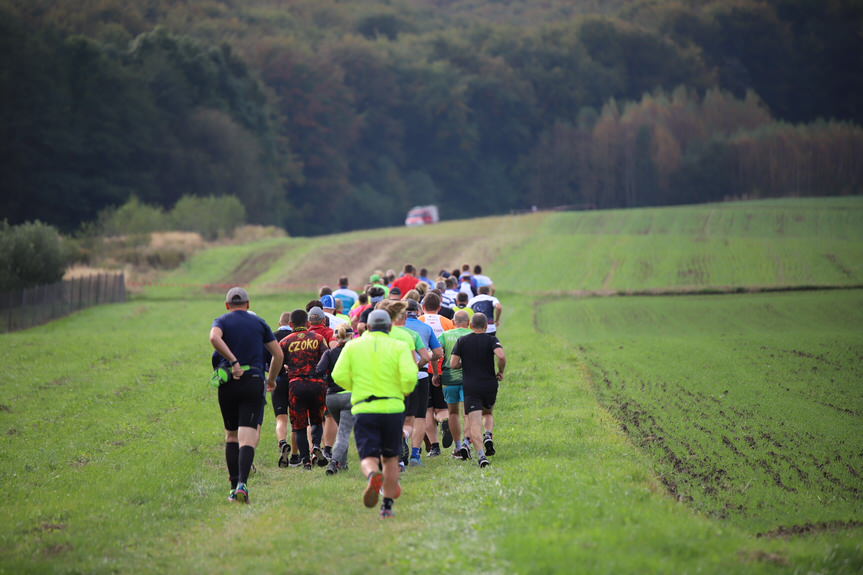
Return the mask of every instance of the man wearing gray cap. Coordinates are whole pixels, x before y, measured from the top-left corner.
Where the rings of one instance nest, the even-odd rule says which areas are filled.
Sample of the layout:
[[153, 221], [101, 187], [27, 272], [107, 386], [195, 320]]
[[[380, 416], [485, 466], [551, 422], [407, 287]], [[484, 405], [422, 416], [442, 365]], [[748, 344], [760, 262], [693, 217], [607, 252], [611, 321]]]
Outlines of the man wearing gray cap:
[[263, 319], [249, 312], [249, 296], [245, 289], [236, 286], [226, 293], [226, 313], [214, 321], [209, 338], [212, 346], [221, 357], [218, 365], [231, 375], [219, 385], [218, 397], [226, 434], [225, 453], [231, 487], [229, 501], [249, 503], [249, 493], [246, 485], [253, 462], [258, 434], [257, 427], [263, 405], [261, 399], [264, 393], [265, 349], [272, 357], [266, 379], [266, 389], [272, 391], [275, 387], [275, 380], [282, 366], [283, 354], [269, 327]]
[[332, 373], [333, 380], [346, 390], [352, 392], [352, 412], [356, 417], [354, 432], [363, 474], [369, 479], [362, 499], [366, 507], [375, 507], [382, 489], [384, 498], [381, 514], [382, 519], [392, 517], [394, 500], [400, 495], [398, 458], [399, 459], [405, 396], [415, 387], [417, 378], [417, 365], [407, 344], [390, 336], [391, 317], [385, 310], [374, 310], [367, 319], [368, 333], [346, 344]]

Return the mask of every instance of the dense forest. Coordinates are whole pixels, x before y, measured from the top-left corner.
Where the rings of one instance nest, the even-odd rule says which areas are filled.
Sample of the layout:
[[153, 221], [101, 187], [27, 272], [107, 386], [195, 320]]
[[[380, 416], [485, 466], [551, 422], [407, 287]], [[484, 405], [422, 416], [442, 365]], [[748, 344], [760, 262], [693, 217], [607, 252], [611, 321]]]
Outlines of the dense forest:
[[734, 197], [863, 193], [863, 3], [859, 0], [615, 0], [352, 0], [0, 0], [0, 108], [3, 149], [0, 168], [5, 200], [0, 217], [13, 224], [39, 219], [70, 233], [132, 199], [170, 211], [184, 197], [236, 196], [250, 222], [282, 226], [297, 236], [400, 223], [410, 205], [438, 203], [444, 218], [501, 213], [533, 206], [581, 205], [616, 207], [702, 202]]

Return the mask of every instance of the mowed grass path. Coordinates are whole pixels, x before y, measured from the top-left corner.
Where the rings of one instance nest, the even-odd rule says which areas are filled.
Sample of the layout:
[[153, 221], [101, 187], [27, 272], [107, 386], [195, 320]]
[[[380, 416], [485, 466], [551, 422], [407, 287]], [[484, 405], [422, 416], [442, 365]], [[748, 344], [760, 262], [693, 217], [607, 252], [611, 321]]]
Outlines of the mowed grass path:
[[[336, 477], [277, 468], [270, 413], [258, 459], [259, 473], [251, 480], [253, 504], [247, 507], [227, 504], [220, 420], [214, 394], [205, 384], [208, 349], [206, 335], [211, 318], [221, 312], [221, 301], [136, 302], [93, 309], [28, 332], [0, 336], [6, 354], [16, 359], [0, 390], [0, 432], [4, 433], [0, 472], [8, 499], [0, 511], [0, 570], [7, 573], [210, 572], [282, 571], [300, 573], [437, 572], [450, 568], [461, 572], [536, 573], [579, 571], [609, 573], [678, 572], [777, 572], [792, 568], [845, 572], [860, 538], [847, 532], [792, 541], [756, 539], [750, 529], [704, 517], [670, 496], [651, 471], [650, 460], [633, 445], [595, 398], [588, 367], [564, 338], [534, 331], [536, 300], [504, 293], [511, 314], [502, 335], [512, 362], [500, 399], [497, 434], [500, 453], [489, 471], [442, 457], [406, 474], [396, 521], [383, 522], [359, 503], [363, 484], [352, 453], [352, 470]], [[254, 309], [268, 318], [304, 299], [258, 298]]]

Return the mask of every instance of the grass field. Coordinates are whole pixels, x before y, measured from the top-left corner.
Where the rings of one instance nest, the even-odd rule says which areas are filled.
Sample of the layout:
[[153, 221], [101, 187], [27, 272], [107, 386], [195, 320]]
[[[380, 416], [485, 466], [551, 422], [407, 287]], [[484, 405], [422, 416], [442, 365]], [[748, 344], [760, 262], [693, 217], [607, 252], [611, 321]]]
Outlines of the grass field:
[[[859, 573], [863, 568], [863, 509], [861, 505], [863, 366], [863, 293], [857, 290], [716, 296], [574, 298], [540, 292], [592, 289], [579, 266], [565, 267], [539, 258], [538, 238], [559, 233], [564, 252], [577, 235], [598, 238], [592, 261], [614, 261], [601, 251], [623, 241], [634, 222], [590, 230], [600, 220], [669, 220], [646, 238], [677, 228], [679, 256], [656, 251], [657, 287], [675, 287], [673, 265], [705, 245], [692, 239], [692, 221], [720, 206], [585, 214], [547, 214], [451, 223], [422, 230], [381, 230], [325, 238], [273, 240], [205, 252], [128, 303], [94, 308], [26, 332], [0, 335], [8, 374], [0, 386], [0, 473], [7, 500], [0, 510], [0, 573], [277, 572], [308, 573], [416, 572], [523, 573]], [[442, 457], [406, 474], [395, 521], [383, 522], [359, 503], [363, 482], [352, 453], [350, 472], [334, 476], [278, 468], [271, 413], [267, 413], [249, 507], [227, 505], [221, 424], [214, 392], [208, 387], [209, 325], [223, 311], [222, 287], [203, 287], [242, 279], [252, 287], [253, 308], [273, 325], [280, 312], [303, 304], [312, 296], [301, 287], [339, 275], [320, 261], [350, 261], [356, 273], [451, 248], [453, 230], [465, 227], [476, 240], [437, 264], [482, 261], [500, 286], [505, 312], [501, 336], [511, 362], [500, 396], [496, 434], [499, 453], [488, 471]], [[839, 201], [739, 204], [734, 216], [757, 210], [803, 210], [807, 222], [845, 214], [788, 238], [763, 236], [776, 250], [821, 233], [845, 269], [861, 270], [858, 198]], [[799, 253], [794, 265], [812, 270], [822, 249]], [[764, 286], [775, 280], [769, 264], [752, 256]], [[567, 236], [567, 226], [587, 226]], [[823, 283], [843, 284], [835, 275]]]

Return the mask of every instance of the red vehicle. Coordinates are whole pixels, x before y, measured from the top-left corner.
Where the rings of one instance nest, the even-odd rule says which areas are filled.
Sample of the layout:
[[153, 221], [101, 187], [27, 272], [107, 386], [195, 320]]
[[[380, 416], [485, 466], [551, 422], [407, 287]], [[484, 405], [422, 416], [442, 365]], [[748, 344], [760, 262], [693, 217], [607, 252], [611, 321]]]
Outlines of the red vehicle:
[[437, 206], [433, 205], [427, 206], [418, 206], [411, 209], [408, 213], [405, 221], [405, 225], [410, 227], [436, 223], [439, 221], [439, 215]]

